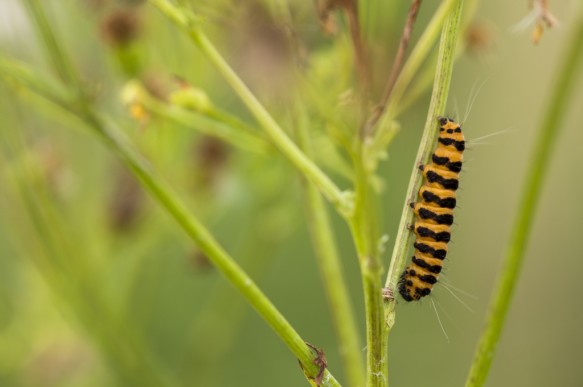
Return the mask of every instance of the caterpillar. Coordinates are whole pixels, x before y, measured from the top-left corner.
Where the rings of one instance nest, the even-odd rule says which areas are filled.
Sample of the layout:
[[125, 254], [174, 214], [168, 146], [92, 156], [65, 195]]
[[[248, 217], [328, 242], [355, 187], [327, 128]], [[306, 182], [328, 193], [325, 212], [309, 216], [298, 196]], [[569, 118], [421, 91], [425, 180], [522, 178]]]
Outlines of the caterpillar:
[[419, 191], [419, 201], [410, 204], [416, 217], [415, 223], [408, 228], [417, 236], [414, 245], [415, 252], [410, 264], [401, 275], [398, 286], [399, 292], [405, 301], [416, 301], [430, 294], [433, 287], [437, 282], [443, 265], [451, 235], [450, 229], [453, 222], [453, 211], [456, 206], [456, 191], [459, 185], [459, 175], [461, 171], [465, 146], [465, 141], [460, 125], [450, 118], [439, 117], [440, 130], [437, 146], [432, 156], [432, 162], [427, 165], [419, 165], [425, 180]]

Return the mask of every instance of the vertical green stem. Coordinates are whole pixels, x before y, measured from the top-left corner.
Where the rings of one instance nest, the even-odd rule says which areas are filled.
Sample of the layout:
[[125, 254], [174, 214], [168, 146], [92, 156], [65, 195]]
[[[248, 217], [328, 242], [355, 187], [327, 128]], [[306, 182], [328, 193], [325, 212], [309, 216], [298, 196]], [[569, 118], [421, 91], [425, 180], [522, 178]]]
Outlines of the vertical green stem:
[[[365, 379], [365, 369], [361, 354], [361, 347], [355, 315], [348, 291], [348, 287], [343, 274], [340, 259], [326, 206], [322, 196], [313, 184], [306, 182], [304, 189], [305, 190], [306, 214], [316, 252], [316, 256], [331, 311], [339, 345], [339, 350], [349, 386], [362, 386]], [[296, 105], [298, 124], [296, 125], [300, 147], [310, 157], [313, 151], [308, 132], [309, 123], [302, 105], [303, 101], [298, 101]]]
[[466, 383], [467, 387], [475, 387], [484, 385], [492, 362], [520, 272], [542, 185], [556, 139], [569, 106], [569, 98], [576, 83], [575, 78], [582, 69], [583, 49], [583, 14], [581, 14], [563, 60], [562, 66], [557, 74], [558, 80], [555, 84], [554, 90], [549, 100], [549, 104], [540, 128], [535, 148], [530, 161], [528, 174], [524, 185], [513, 233], [509, 245], [495, 292], [491, 300], [487, 321], [476, 350], [475, 357]]
[[355, 165], [356, 187], [354, 216], [350, 220], [350, 226], [359, 259], [365, 302], [367, 353], [367, 386], [387, 386], [387, 380], [385, 351], [382, 345], [384, 332], [383, 325], [381, 282], [382, 265], [380, 261], [377, 240], [376, 223], [377, 215], [372, 206], [369, 182], [369, 174], [364, 164], [364, 154], [360, 151], [355, 157]]

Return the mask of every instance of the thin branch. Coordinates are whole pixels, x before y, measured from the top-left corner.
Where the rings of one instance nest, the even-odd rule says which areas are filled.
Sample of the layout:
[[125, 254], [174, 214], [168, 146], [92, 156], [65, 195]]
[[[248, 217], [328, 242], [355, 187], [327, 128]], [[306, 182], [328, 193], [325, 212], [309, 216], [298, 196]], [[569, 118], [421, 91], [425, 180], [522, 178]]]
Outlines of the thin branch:
[[51, 62], [52, 68], [57, 74], [59, 79], [64, 83], [74, 87], [76, 92], [82, 94], [82, 90], [81, 83], [74, 69], [72, 64], [65, 55], [61, 46], [56, 39], [55, 35], [52, 33], [52, 29], [44, 11], [41, 6], [39, 0], [23, 0], [30, 16], [34, 21], [34, 25], [42, 41], [47, 56]]
[[220, 110], [214, 107], [203, 113], [198, 111], [181, 107], [163, 102], [155, 98], [140, 84], [135, 81], [126, 85], [124, 89], [124, 102], [130, 106], [135, 104], [144, 108], [147, 112], [175, 122], [186, 127], [196, 129], [202, 133], [216, 137], [234, 146], [250, 151], [260, 153], [266, 153], [275, 150], [270, 142], [264, 137], [262, 132], [249, 128], [242, 123], [225, 114]]
[[385, 87], [382, 97], [373, 113], [367, 122], [364, 131], [367, 136], [371, 134], [373, 128], [386, 109], [387, 104], [390, 99], [394, 86], [402, 67], [413, 29], [421, 4], [421, 0], [413, 0], [409, 10], [407, 18], [400, 41], [398, 50]]
[[560, 70], [556, 72], [558, 79], [555, 88], [549, 100], [549, 104], [540, 128], [535, 148], [531, 158], [530, 166], [523, 190], [519, 208], [513, 231], [496, 289], [491, 301], [486, 325], [476, 349], [474, 361], [466, 383], [467, 387], [478, 387], [484, 385], [495, 353], [510, 305], [523, 260], [534, 218], [538, 201], [542, 190], [542, 184], [551, 159], [553, 148], [571, 102], [570, 97], [577, 83], [575, 77], [581, 73], [583, 58], [583, 13], [581, 13], [569, 46], [565, 54]]
[[370, 93], [371, 77], [372, 79], [370, 64], [368, 56], [368, 50], [362, 36], [359, 19], [358, 3], [357, 0], [350, 0], [345, 2], [343, 8], [347, 18], [352, 42], [354, 48], [356, 68], [362, 97], [363, 106], [366, 106]]

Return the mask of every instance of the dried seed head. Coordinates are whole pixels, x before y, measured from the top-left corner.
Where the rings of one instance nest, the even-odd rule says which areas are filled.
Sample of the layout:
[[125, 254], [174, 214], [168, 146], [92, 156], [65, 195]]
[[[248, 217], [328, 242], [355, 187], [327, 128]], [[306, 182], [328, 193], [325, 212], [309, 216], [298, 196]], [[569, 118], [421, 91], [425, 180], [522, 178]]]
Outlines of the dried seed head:
[[130, 9], [124, 9], [122, 10], [118, 10], [112, 13], [105, 18], [102, 23], [101, 28], [103, 39], [109, 44], [116, 47], [127, 45], [136, 39], [140, 32], [141, 24], [136, 10]]
[[109, 223], [112, 231], [117, 232], [129, 231], [135, 226], [143, 207], [144, 196], [140, 186], [134, 177], [124, 168], [118, 167], [114, 172], [114, 185], [112, 194], [109, 203]]
[[228, 160], [229, 153], [229, 149], [223, 141], [214, 137], [208, 136], [201, 136], [195, 145], [194, 152], [194, 169], [199, 172], [200, 184], [208, 188], [213, 189], [222, 173]]

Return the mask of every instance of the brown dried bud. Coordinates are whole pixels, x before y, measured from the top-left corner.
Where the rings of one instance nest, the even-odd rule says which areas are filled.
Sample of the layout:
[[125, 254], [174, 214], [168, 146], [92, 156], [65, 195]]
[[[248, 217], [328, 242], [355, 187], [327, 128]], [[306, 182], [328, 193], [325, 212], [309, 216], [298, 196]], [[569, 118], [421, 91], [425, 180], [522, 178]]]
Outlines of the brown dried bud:
[[114, 172], [114, 191], [110, 199], [109, 206], [109, 221], [111, 229], [117, 232], [128, 231], [136, 224], [143, 207], [143, 201], [144, 197], [143, 192], [139, 184], [134, 177], [126, 169], [118, 168]]
[[215, 137], [207, 136], [202, 136], [197, 142], [194, 150], [195, 162], [195, 169], [200, 172], [199, 178], [201, 183], [205, 186], [212, 188], [215, 184], [226, 164], [229, 154], [229, 149], [225, 142]]
[[139, 34], [141, 24], [137, 12], [134, 10], [126, 9], [128, 10], [118, 10], [112, 13], [103, 20], [101, 28], [102, 34], [105, 41], [113, 46], [123, 46], [128, 44], [135, 40]]

